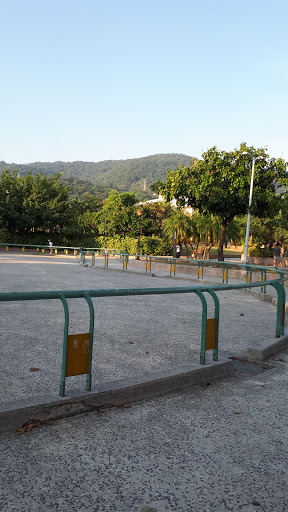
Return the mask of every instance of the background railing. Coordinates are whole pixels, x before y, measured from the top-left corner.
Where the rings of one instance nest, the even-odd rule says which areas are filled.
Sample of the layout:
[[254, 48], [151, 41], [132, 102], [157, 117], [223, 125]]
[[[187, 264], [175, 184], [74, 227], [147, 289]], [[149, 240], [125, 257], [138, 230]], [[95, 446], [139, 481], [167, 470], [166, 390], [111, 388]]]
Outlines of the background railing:
[[182, 259], [162, 256], [142, 255], [132, 255], [119, 250], [107, 248], [88, 248], [65, 246], [33, 245], [23, 244], [10, 244], [0, 243], [0, 247], [7, 251], [11, 248], [19, 249], [23, 252], [30, 249], [40, 253], [45, 253], [45, 251], [54, 252], [52, 253], [59, 256], [61, 252], [66, 255], [80, 256], [80, 262], [86, 264], [86, 256], [91, 256], [92, 260], [92, 266], [95, 266], [95, 258], [99, 256], [104, 258], [104, 268], [108, 268], [109, 264], [109, 258], [118, 259], [122, 260], [122, 270], [128, 270], [129, 258], [138, 258], [145, 261], [145, 267], [146, 273], [152, 273], [152, 269], [153, 263], [167, 263], [169, 266], [169, 276], [176, 276], [176, 269], [180, 266], [191, 267], [196, 266], [198, 279], [204, 280], [205, 267], [222, 268], [222, 283], [228, 284], [229, 280], [229, 270], [241, 270], [246, 272], [246, 283], [249, 284], [253, 282], [261, 281], [263, 283], [261, 287], [261, 293], [266, 293], [266, 288], [265, 281], [270, 279], [278, 278], [284, 282], [287, 275], [288, 277], [288, 270], [282, 268], [278, 268], [248, 264], [237, 262], [226, 261], [222, 262], [208, 260]]
[[130, 255], [127, 253], [114, 251], [112, 254], [109, 250], [86, 250], [80, 249], [80, 260], [84, 265], [86, 262], [86, 256], [92, 256], [92, 261], [91, 265], [95, 267], [95, 256], [104, 256], [104, 267], [108, 269], [109, 263], [109, 258], [121, 257], [119, 258], [123, 260], [123, 270], [128, 270], [129, 258], [133, 258], [138, 257], [145, 261], [145, 265], [146, 273], [152, 273], [152, 264], [155, 262], [167, 263], [170, 267], [170, 276], [175, 276], [177, 266], [184, 265], [187, 267], [191, 267], [196, 266], [198, 270], [198, 279], [203, 280], [205, 267], [222, 268], [222, 283], [229, 283], [229, 268], [239, 270], [246, 272], [246, 283], [249, 284], [253, 282], [253, 277], [259, 276], [258, 281], [262, 281], [261, 293], [266, 293], [266, 287], [265, 282], [267, 279], [267, 275], [271, 275], [272, 279], [278, 278], [284, 282], [286, 276], [288, 276], [288, 270], [281, 268], [277, 268], [239, 263], [237, 262], [225, 262], [189, 259], [181, 260], [177, 258], [167, 257], [160, 257], [148, 255]]

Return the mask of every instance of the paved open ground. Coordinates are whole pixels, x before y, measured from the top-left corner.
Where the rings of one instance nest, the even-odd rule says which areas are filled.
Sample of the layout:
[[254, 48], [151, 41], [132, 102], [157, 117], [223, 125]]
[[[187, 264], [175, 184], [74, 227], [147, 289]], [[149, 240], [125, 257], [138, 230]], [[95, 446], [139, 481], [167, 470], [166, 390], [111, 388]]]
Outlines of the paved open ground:
[[[259, 374], [251, 373], [245, 364], [236, 376], [225, 380], [194, 386], [184, 391], [117, 408], [97, 409], [95, 413], [62, 420], [18, 435], [13, 431], [1, 435], [0, 511], [41, 511], [162, 512], [176, 511], [183, 512], [269, 511], [283, 512], [288, 510], [287, 481], [287, 402], [288, 352], [283, 351], [271, 359], [269, 369]], [[94, 300], [96, 319], [93, 367], [94, 385], [114, 379], [157, 371], [189, 363], [198, 365], [201, 308], [196, 296], [137, 297]], [[58, 391], [63, 323], [63, 314], [60, 301], [1, 304], [1, 382], [2, 404], [28, 403], [33, 396], [55, 397]], [[0, 255], [1, 291], [24, 291], [73, 289], [189, 286], [189, 279], [177, 282], [167, 278], [81, 267], [73, 258], [55, 258], [47, 256], [5, 255]], [[276, 308], [247, 294], [220, 292], [220, 329], [219, 343], [221, 357], [243, 352], [252, 341], [274, 336]], [[71, 332], [86, 332], [88, 323], [88, 313], [84, 301], [70, 300]], [[67, 392], [84, 385], [82, 377], [67, 379]], [[39, 372], [29, 372], [29, 367], [39, 367]]]
[[[199, 367], [201, 320], [202, 305], [196, 294], [178, 295], [121, 297], [93, 299], [95, 311], [95, 335], [93, 353], [93, 391], [100, 383], [148, 374], [188, 365]], [[40, 403], [58, 398], [62, 353], [64, 318], [63, 306], [59, 300], [0, 303], [0, 316], [3, 320], [0, 326], [1, 352], [0, 373], [0, 393], [2, 408]], [[109, 270], [81, 266], [76, 258], [1, 253], [1, 292], [86, 289], [143, 288], [191, 286], [204, 283], [198, 280], [169, 278], [162, 272], [158, 278], [142, 273]], [[252, 296], [233, 291], [218, 292], [220, 305], [219, 355], [221, 360], [229, 356], [245, 352], [246, 348], [257, 340], [275, 337], [276, 308], [269, 303], [261, 302]], [[70, 321], [70, 334], [89, 332], [89, 310], [85, 299], [69, 299]], [[82, 393], [85, 389], [85, 376], [67, 378], [66, 393], [68, 397], [76, 390]], [[212, 299], [208, 297], [208, 316], [213, 317], [214, 307]], [[30, 367], [40, 368], [38, 372], [29, 372]], [[207, 363], [212, 360], [210, 352], [207, 356]]]

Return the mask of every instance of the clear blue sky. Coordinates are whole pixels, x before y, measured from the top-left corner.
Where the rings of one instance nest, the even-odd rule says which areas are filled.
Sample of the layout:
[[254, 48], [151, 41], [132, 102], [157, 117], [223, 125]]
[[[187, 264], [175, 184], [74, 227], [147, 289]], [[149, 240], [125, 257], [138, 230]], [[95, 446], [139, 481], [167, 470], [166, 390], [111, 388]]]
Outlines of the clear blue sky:
[[215, 145], [220, 149], [231, 150], [244, 141], [256, 147], [267, 146], [270, 156], [288, 158], [288, 4], [287, 0], [67, 0], [0, 0], [1, 25], [0, 138], [0, 159], [10, 163], [29, 163], [37, 161], [95, 161], [132, 158], [159, 153], [183, 153], [200, 158], [202, 152]]

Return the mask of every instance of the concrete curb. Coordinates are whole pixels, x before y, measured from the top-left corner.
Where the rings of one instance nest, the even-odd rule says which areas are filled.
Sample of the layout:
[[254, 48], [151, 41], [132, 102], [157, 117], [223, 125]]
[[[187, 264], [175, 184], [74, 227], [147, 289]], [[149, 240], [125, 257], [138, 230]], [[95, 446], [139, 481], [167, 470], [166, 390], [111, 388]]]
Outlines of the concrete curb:
[[20, 408], [8, 409], [0, 413], [0, 433], [17, 430], [25, 423], [39, 421], [51, 421], [75, 415], [88, 413], [96, 409], [116, 406], [120, 406], [124, 404], [138, 401], [183, 389], [190, 386], [209, 381], [213, 381], [234, 376], [233, 361], [228, 360], [213, 363], [199, 368], [198, 364], [196, 369], [189, 366], [182, 367], [155, 374], [146, 375], [139, 377], [110, 382], [102, 385], [94, 392], [88, 392], [84, 395], [71, 398], [64, 398], [48, 403], [44, 403]]
[[284, 348], [288, 347], [288, 328], [286, 328], [284, 336], [279, 338], [275, 338], [275, 341], [271, 343], [271, 339], [264, 340], [261, 342], [256, 343], [247, 349], [245, 354], [248, 359], [249, 360], [264, 361], [269, 357], [275, 354]]

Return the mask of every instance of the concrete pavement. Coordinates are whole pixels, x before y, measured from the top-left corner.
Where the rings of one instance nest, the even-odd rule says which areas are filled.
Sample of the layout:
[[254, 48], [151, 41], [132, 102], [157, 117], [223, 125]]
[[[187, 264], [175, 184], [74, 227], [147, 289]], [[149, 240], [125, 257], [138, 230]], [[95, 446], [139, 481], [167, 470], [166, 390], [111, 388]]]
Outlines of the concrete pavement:
[[[134, 402], [94, 407], [95, 412], [58, 420], [51, 424], [39, 424], [37, 417], [29, 419], [32, 430], [18, 435], [11, 430], [1, 434], [0, 510], [22, 512], [34, 511], [157, 512], [218, 512], [235, 511], [250, 512], [255, 510], [283, 512], [288, 509], [287, 484], [287, 402], [288, 352], [283, 348], [280, 353], [271, 357], [266, 365], [247, 365], [244, 360], [235, 363], [235, 371], [219, 381], [206, 378], [184, 390]], [[201, 308], [195, 297], [181, 296], [135, 297], [127, 302], [120, 298], [95, 301], [97, 340], [95, 346], [93, 363], [94, 389], [107, 385], [111, 379], [131, 379], [183, 367], [198, 368], [200, 315]], [[1, 389], [3, 410], [30, 404], [36, 397], [50, 401], [57, 399], [62, 340], [63, 321], [61, 307], [57, 301], [47, 301], [44, 306], [39, 302], [0, 304], [1, 326]], [[71, 258], [30, 257], [21, 255], [10, 258], [0, 254], [2, 291], [14, 291], [130, 287], [180, 286], [180, 281], [157, 277], [83, 268]], [[220, 357], [227, 361], [229, 356], [245, 352], [252, 344], [274, 338], [276, 310], [271, 303], [264, 303], [249, 295], [236, 292], [220, 292]], [[84, 333], [88, 322], [87, 307], [78, 299], [69, 303], [72, 328]], [[82, 377], [67, 378], [68, 398], [85, 387]], [[31, 366], [39, 367], [37, 372], [28, 371]], [[190, 282], [183, 280], [183, 287]]]
[[253, 512], [257, 510], [267, 512], [286, 512], [288, 508], [287, 479], [288, 432], [287, 427], [287, 404], [288, 354], [286, 350], [271, 360], [273, 368], [257, 375], [249, 374], [243, 365], [243, 372], [234, 377], [205, 386], [197, 385], [179, 393], [167, 395], [118, 408], [98, 409], [95, 413], [57, 421], [54, 426], [46, 425], [23, 434], [7, 433], [1, 436], [1, 495], [0, 510], [7, 512], [30, 512], [46, 510], [53, 512], [173, 512]]

